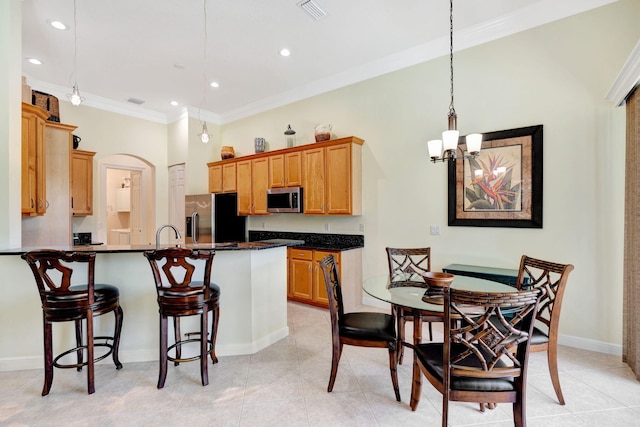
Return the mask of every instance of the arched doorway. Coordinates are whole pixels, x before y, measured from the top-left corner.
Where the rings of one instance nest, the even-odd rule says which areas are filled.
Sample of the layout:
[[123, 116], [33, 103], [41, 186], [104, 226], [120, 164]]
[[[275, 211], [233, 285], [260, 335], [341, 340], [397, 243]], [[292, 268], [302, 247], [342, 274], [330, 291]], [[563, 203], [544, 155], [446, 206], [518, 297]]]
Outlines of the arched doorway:
[[123, 154], [118, 154], [105, 157], [98, 160], [98, 166], [100, 175], [98, 207], [99, 221], [97, 229], [101, 240], [110, 244], [122, 244], [141, 245], [152, 244], [154, 240], [155, 220], [155, 167], [147, 161], [135, 156]]

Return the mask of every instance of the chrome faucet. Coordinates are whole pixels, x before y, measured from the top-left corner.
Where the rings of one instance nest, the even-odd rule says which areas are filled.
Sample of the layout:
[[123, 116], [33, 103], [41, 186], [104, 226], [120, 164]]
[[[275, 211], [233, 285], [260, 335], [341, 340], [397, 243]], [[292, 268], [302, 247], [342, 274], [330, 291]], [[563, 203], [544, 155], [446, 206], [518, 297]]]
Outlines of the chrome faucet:
[[161, 226], [157, 229], [156, 236], [156, 250], [158, 250], [160, 245], [160, 235], [161, 231], [165, 228], [171, 228], [174, 230], [176, 239], [181, 239], [181, 236], [178, 230], [174, 225], [170, 224], [165, 224]]

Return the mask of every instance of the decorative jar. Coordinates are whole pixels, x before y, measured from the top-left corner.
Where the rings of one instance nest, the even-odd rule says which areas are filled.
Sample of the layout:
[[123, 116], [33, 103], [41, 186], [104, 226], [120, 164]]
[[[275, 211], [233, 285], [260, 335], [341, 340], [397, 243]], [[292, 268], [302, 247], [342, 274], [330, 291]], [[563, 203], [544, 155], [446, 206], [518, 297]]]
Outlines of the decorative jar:
[[331, 134], [332, 128], [331, 124], [320, 124], [315, 126], [315, 141], [317, 142], [326, 141], [331, 139]]

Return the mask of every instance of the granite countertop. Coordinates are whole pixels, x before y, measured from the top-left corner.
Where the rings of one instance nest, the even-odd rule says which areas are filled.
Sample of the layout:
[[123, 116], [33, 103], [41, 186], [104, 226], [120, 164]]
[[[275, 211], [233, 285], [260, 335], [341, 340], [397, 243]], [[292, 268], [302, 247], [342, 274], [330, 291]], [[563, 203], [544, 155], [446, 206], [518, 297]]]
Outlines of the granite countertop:
[[[300, 240], [290, 239], [270, 239], [264, 241], [242, 242], [215, 243], [211, 244], [181, 245], [183, 247], [194, 249], [212, 249], [218, 251], [259, 250], [285, 246], [301, 246], [304, 242]], [[46, 249], [83, 252], [87, 251], [99, 253], [113, 253], [142, 252], [155, 249], [155, 245], [96, 245], [94, 246], [86, 245], [80, 246], [48, 246]], [[0, 250], [0, 255], [20, 255], [26, 252], [33, 250], [43, 249], [43, 247], [24, 247], [22, 248], [6, 249]], [[168, 247], [172, 247], [167, 245], [161, 246], [161, 248]]]
[[320, 250], [333, 251], [345, 251], [364, 247], [364, 235], [358, 235], [331, 234], [315, 233], [309, 233], [287, 232], [249, 230], [249, 240], [257, 242], [272, 241], [285, 241], [290, 240], [301, 241], [305, 242], [296, 246], [300, 248]]

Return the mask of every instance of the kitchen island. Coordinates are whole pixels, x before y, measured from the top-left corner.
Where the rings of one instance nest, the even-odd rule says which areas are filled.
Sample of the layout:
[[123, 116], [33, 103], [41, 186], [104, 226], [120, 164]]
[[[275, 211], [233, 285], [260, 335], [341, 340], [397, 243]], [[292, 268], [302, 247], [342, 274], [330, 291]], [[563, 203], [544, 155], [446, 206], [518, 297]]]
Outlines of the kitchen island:
[[[302, 241], [283, 241], [185, 245], [195, 249], [214, 249], [216, 253], [213, 264], [212, 280], [221, 287], [220, 316], [216, 352], [219, 356], [255, 353], [288, 335], [287, 316], [287, 246], [303, 244]], [[49, 247], [53, 249], [97, 252], [95, 278], [96, 283], [109, 283], [119, 288], [124, 317], [119, 358], [124, 362], [156, 360], [158, 356], [158, 312], [155, 287], [151, 270], [142, 252], [156, 248], [148, 245], [130, 246], [99, 245], [95, 246]], [[2, 293], [0, 300], [0, 370], [42, 368], [42, 321], [41, 304], [33, 276], [27, 264], [19, 255], [34, 248], [0, 250], [0, 266], [3, 276], [0, 286]], [[55, 326], [54, 351], [70, 345], [74, 338], [72, 323]], [[107, 334], [112, 326], [111, 314], [95, 318], [95, 335]], [[183, 331], [198, 330], [197, 317], [184, 320]], [[74, 278], [80, 279], [84, 275], [74, 273]]]

